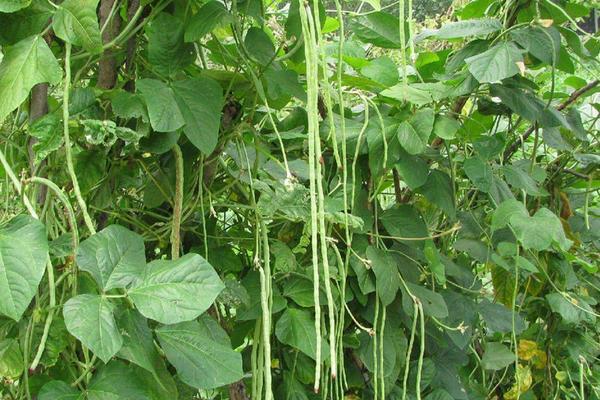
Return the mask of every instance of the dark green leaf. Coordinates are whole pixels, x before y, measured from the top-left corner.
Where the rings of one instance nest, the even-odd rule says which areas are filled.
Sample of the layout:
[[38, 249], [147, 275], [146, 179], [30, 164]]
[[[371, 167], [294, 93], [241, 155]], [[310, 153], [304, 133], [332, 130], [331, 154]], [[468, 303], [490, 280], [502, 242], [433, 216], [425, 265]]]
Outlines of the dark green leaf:
[[6, 116], [18, 107], [27, 97], [32, 87], [39, 83], [47, 82], [56, 85], [62, 77], [62, 71], [55, 57], [43, 38], [39, 36], [32, 36], [22, 40], [13, 46], [3, 49], [4, 57], [0, 67], [0, 123], [4, 120]]
[[173, 90], [167, 86], [164, 82], [153, 79], [144, 79], [136, 81], [136, 88], [141, 94], [146, 104], [151, 125], [154, 130], [158, 132], [169, 132], [174, 131], [182, 127], [185, 123], [185, 119], [180, 110], [176, 99]]
[[77, 264], [80, 269], [88, 272], [94, 277], [100, 288], [106, 291], [115, 288], [124, 288], [133, 282], [141, 279], [146, 265], [145, 250], [143, 238], [138, 234], [118, 225], [111, 225], [82, 242], [77, 251]]
[[[316, 348], [317, 344], [315, 332], [314, 318], [310, 311], [292, 308], [287, 308], [278, 321], [275, 328], [275, 334], [278, 340], [282, 343], [292, 346], [313, 359], [316, 359]], [[328, 346], [325, 340], [321, 340], [321, 350], [323, 355], [328, 355]]]
[[90, 53], [100, 53], [102, 50], [102, 40], [96, 12], [99, 0], [64, 0], [59, 6], [53, 18], [53, 29], [57, 36], [69, 43], [76, 46], [80, 46]]
[[485, 351], [481, 361], [481, 364], [484, 369], [491, 370], [498, 370], [502, 369], [515, 362], [516, 358], [515, 354], [511, 351], [504, 345], [500, 343], [492, 342], [486, 344]]
[[519, 68], [516, 62], [522, 62], [522, 58], [521, 51], [511, 42], [502, 42], [482, 53], [465, 59], [469, 70], [474, 77], [481, 83], [488, 83], [497, 82], [509, 77], [519, 74]]
[[48, 244], [46, 234], [46, 228], [39, 221], [27, 216], [15, 216], [5, 225], [0, 228], [0, 294], [0, 313], [18, 321], [28, 306], [36, 292], [45, 270], [46, 263], [48, 259]]
[[213, 30], [218, 26], [227, 22], [232, 18], [226, 8], [219, 1], [209, 1], [201, 7], [195, 15], [191, 19], [185, 30], [185, 42], [193, 42], [201, 39]]
[[400, 287], [400, 280], [396, 260], [391, 253], [384, 250], [378, 249], [372, 246], [367, 247], [366, 256], [371, 263], [371, 267], [376, 275], [376, 286], [378, 295], [385, 307], [394, 301], [397, 292]]
[[427, 148], [428, 141], [433, 129], [434, 119], [434, 114], [433, 110], [429, 108], [418, 110], [415, 114], [409, 121], [405, 121], [400, 124], [398, 128], [398, 139], [401, 145], [409, 154], [413, 155], [422, 153]]
[[208, 328], [195, 321], [191, 321], [173, 325], [164, 326], [156, 330], [161, 345], [169, 361], [177, 370], [179, 376], [182, 381], [195, 388], [208, 389], [219, 387], [239, 380], [243, 376], [241, 355], [233, 350], [225, 333], [220, 329], [212, 333]]
[[477, 157], [473, 157], [468, 159], [464, 161], [464, 169], [466, 174], [476, 187], [481, 191], [487, 193], [491, 189], [492, 183], [492, 170], [488, 163], [484, 162], [481, 158]]
[[[175, 82], [171, 85], [175, 98], [185, 122], [184, 133], [193, 144], [207, 156], [211, 154], [217, 145], [219, 129], [221, 117], [221, 111], [223, 107], [223, 90], [217, 82], [209, 78], [192, 78]], [[197, 95], [202, 92], [202, 97]]]
[[142, 279], [134, 284], [132, 288], [128, 293], [140, 312], [145, 316], [165, 324], [170, 324], [192, 320], [208, 309], [220, 292], [224, 289], [224, 285], [210, 264], [199, 255], [190, 253], [176, 260], [156, 260], [149, 263]]
[[65, 304], [63, 308], [63, 314], [66, 327], [69, 332], [83, 343], [87, 347], [99, 358], [106, 363], [119, 351], [123, 343], [123, 339], [115, 321], [113, 313], [114, 307], [112, 303], [107, 299], [99, 295], [86, 294], [82, 294], [69, 299]]

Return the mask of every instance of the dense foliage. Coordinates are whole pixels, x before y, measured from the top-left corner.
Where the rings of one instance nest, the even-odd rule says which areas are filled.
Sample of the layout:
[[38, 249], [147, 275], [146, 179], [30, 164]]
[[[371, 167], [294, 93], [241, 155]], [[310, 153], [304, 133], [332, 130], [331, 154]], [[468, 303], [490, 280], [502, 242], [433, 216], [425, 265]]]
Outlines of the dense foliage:
[[600, 294], [599, 121], [598, 39], [577, 27], [597, 3], [572, 0], [476, 0], [465, 2], [401, 1], [119, 0], [0, 0], [0, 186], [3, 206], [0, 219], [0, 396], [4, 399], [68, 400], [257, 399], [600, 399]]

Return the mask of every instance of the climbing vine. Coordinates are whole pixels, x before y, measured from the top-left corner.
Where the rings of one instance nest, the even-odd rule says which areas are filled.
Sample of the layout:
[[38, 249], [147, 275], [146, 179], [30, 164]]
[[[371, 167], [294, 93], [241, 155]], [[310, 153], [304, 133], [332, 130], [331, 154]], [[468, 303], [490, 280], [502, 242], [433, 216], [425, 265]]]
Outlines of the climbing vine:
[[0, 330], [0, 396], [4, 399], [232, 399], [420, 399], [600, 399], [600, 279], [598, 274], [600, 238], [598, 151], [600, 119], [599, 43], [597, 35], [586, 31], [597, 16], [595, 1], [475, 0], [470, 2], [295, 0], [0, 0]]

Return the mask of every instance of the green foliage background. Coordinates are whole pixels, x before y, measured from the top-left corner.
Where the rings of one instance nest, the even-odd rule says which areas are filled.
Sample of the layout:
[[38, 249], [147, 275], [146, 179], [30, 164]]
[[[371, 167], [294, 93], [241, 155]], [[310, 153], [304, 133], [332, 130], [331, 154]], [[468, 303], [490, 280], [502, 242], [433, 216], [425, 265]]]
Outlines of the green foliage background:
[[596, 5], [588, 1], [512, 0], [437, 1], [87, 0], [0, 0], [0, 301], [0, 396], [4, 399], [57, 400], [268, 399], [600, 399], [599, 260], [600, 232], [598, 135], [600, 124], [598, 38], [578, 28]]

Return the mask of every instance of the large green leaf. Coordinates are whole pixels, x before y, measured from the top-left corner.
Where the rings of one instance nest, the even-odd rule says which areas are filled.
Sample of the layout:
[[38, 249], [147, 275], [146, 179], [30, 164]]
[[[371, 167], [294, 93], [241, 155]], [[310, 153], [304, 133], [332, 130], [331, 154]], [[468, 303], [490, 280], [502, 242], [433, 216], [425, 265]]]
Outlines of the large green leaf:
[[400, 124], [398, 128], [398, 139], [401, 145], [409, 154], [414, 155], [422, 153], [426, 149], [429, 138], [433, 130], [434, 120], [435, 118], [433, 110], [429, 108], [425, 108], [416, 112], [409, 121], [405, 121]]
[[184, 25], [180, 19], [166, 12], [162, 12], [147, 25], [146, 32], [148, 39], [148, 60], [153, 68], [162, 75], [170, 76], [194, 62], [194, 48], [193, 44], [184, 42]]
[[468, 19], [444, 24], [443, 26], [432, 35], [439, 39], [455, 39], [469, 36], [486, 35], [501, 30], [502, 26], [501, 22], [495, 19]]
[[36, 120], [29, 128], [29, 134], [39, 140], [33, 144], [33, 148], [35, 155], [36, 164], [44, 160], [47, 156], [61, 147], [63, 143], [64, 137], [61, 124], [62, 122], [57, 113], [50, 113]]
[[239, 380], [243, 375], [241, 354], [234, 351], [224, 331], [217, 326], [195, 321], [191, 321], [174, 325], [164, 326], [156, 330], [162, 348], [168, 360], [177, 370], [179, 378], [192, 387], [204, 389], [216, 388]]
[[0, 376], [5, 378], [14, 379], [18, 378], [22, 373], [24, 369], [23, 356], [20, 348], [19, 343], [16, 339], [10, 338], [8, 339], [0, 340]]
[[86, 400], [151, 400], [148, 392], [148, 388], [137, 373], [136, 369], [131, 366], [115, 360], [99, 368], [90, 383], [86, 391], [87, 396]]
[[482, 53], [465, 59], [469, 70], [474, 77], [481, 83], [488, 83], [501, 81], [503, 79], [516, 75], [520, 72], [517, 62], [522, 62], [522, 56], [521, 51], [511, 42], [502, 42]]
[[[363, 42], [370, 43], [383, 48], [401, 48], [399, 28], [400, 24], [398, 18], [388, 13], [381, 11], [376, 11], [351, 20], [350, 30]], [[406, 37], [408, 41], [408, 35]]]
[[168, 85], [161, 81], [153, 79], [144, 79], [136, 81], [136, 88], [141, 94], [146, 104], [151, 125], [154, 130], [158, 132], [172, 132], [182, 127], [185, 123], [185, 119], [180, 110], [173, 91]]
[[156, 260], [148, 264], [146, 271], [142, 280], [136, 284], [128, 293], [140, 312], [145, 316], [165, 324], [171, 324], [191, 320], [197, 317], [210, 307], [220, 292], [224, 289], [224, 285], [212, 266], [203, 258], [199, 255], [190, 253], [176, 260]]
[[546, 208], [540, 208], [533, 217], [521, 218], [511, 217], [510, 222], [514, 229], [517, 237], [524, 247], [530, 249], [534, 249], [539, 251], [548, 249], [555, 242], [563, 251], [567, 251], [570, 247], [572, 242], [566, 238], [560, 219], [553, 212]]
[[96, 12], [99, 0], [64, 0], [59, 6], [53, 18], [53, 29], [57, 36], [69, 43], [73, 45], [80, 46], [91, 53], [100, 53], [102, 50], [102, 40]]
[[492, 230], [496, 230], [504, 227], [509, 224], [513, 216], [515, 216], [520, 219], [523, 218], [529, 218], [529, 215], [523, 203], [514, 199], [508, 199], [500, 204], [494, 212], [492, 216], [492, 225], [491, 223]]
[[[444, 299], [440, 294], [422, 286], [411, 283], [406, 283], [412, 295], [418, 298], [422, 305], [424, 313], [439, 319], [442, 319], [448, 317], [448, 308]], [[412, 304], [412, 299], [404, 294], [402, 300], [404, 309], [411, 314], [413, 309]]]
[[208, 3], [204, 4], [190, 20], [187, 27], [186, 26], [184, 37], [186, 42], [193, 42], [201, 39], [219, 25], [231, 20], [231, 16], [223, 4], [217, 1], [209, 1]]
[[392, 303], [400, 286], [400, 280], [396, 260], [390, 252], [369, 246], [366, 252], [367, 259], [371, 262], [371, 267], [376, 275], [376, 286], [378, 295], [382, 303], [386, 306]]
[[554, 27], [546, 28], [539, 26], [529, 26], [527, 27], [518, 29], [511, 32], [511, 36], [516, 42], [527, 50], [531, 54], [538, 59], [550, 65], [558, 63], [561, 45], [561, 37], [559, 32]]
[[31, 3], [31, 0], [0, 0], [0, 12], [3, 13], [11, 13], [17, 11], [26, 7]]
[[0, 42], [2, 45], [13, 44], [30, 36], [41, 33], [47, 25], [49, 20], [52, 16], [54, 9], [50, 4], [45, 1], [39, 0], [34, 0], [30, 6], [13, 13], [0, 13], [0, 26], [3, 26], [0, 30]]
[[[296, 348], [314, 360], [316, 356], [317, 343], [314, 325], [314, 316], [307, 310], [292, 308], [287, 308], [283, 313], [276, 324], [275, 335], [280, 342]], [[328, 346], [325, 340], [321, 340], [321, 345], [322, 355], [328, 355]]]
[[454, 197], [453, 183], [450, 177], [445, 173], [438, 170], [431, 171], [425, 184], [419, 188], [419, 192], [423, 194], [428, 200], [442, 209], [451, 219], [455, 219], [456, 211]]
[[123, 332], [123, 345], [117, 354], [119, 357], [129, 361], [137, 365], [153, 374], [156, 374], [155, 365], [160, 359], [153, 342], [152, 332], [148, 326], [145, 318], [137, 312], [133, 310], [126, 310], [118, 319], [119, 326]]
[[550, 293], [545, 296], [551, 310], [560, 315], [565, 323], [570, 324], [576, 324], [585, 321], [592, 323], [594, 323], [596, 319], [593, 309], [585, 302], [573, 295], [569, 295], [558, 293]]
[[52, 380], [45, 384], [38, 393], [37, 400], [75, 400], [80, 399], [81, 393], [76, 389], [72, 387], [68, 384], [62, 381]]
[[429, 167], [426, 161], [417, 156], [414, 156], [402, 151], [398, 161], [395, 166], [406, 185], [412, 190], [416, 189], [424, 184], [427, 180], [429, 172]]
[[104, 292], [114, 288], [123, 288], [135, 281], [140, 279], [144, 272], [146, 264], [144, 241], [141, 236], [119, 225], [111, 225], [82, 242], [78, 248], [76, 258], [79, 268], [90, 273]]
[[464, 165], [464, 170], [467, 176], [479, 190], [486, 193], [490, 191], [493, 181], [492, 182], [493, 176], [492, 178], [493, 173], [491, 168], [488, 163], [487, 163], [479, 157], [473, 157], [465, 160]]
[[[206, 155], [211, 155], [217, 144], [221, 115], [221, 111], [223, 107], [223, 91], [220, 85], [215, 81], [209, 78], [205, 78], [197, 77], [174, 82], [171, 86], [177, 103], [185, 121], [184, 133], [193, 144]], [[200, 92], [203, 96], [197, 96]]]
[[0, 313], [15, 320], [19, 320], [31, 301], [36, 292], [45, 270], [45, 266], [48, 259], [48, 245], [45, 226], [38, 221], [28, 216], [17, 216], [0, 229]]
[[490, 370], [498, 370], [502, 369], [515, 362], [515, 354], [511, 351], [504, 345], [500, 343], [492, 342], [487, 344], [481, 362], [482, 368]]
[[361, 74], [370, 79], [387, 87], [392, 86], [398, 82], [399, 77], [398, 66], [394, 63], [392, 59], [386, 56], [382, 56], [369, 62], [369, 64], [361, 69]]
[[68, 331], [85, 345], [97, 356], [106, 363], [119, 351], [123, 343], [123, 339], [115, 321], [113, 313], [114, 306], [105, 298], [99, 295], [83, 294], [72, 298], [67, 301], [63, 308], [64, 321]]
[[[390, 235], [402, 238], [421, 238], [429, 236], [429, 234], [423, 218], [417, 209], [410, 205], [398, 205], [387, 210], [383, 213], [380, 219], [383, 225]], [[406, 243], [422, 247], [423, 245], [422, 241], [406, 241]]]
[[244, 41], [244, 45], [252, 59], [261, 65], [266, 65], [273, 60], [276, 50], [269, 36], [262, 29], [255, 27], [251, 27], [247, 32]]
[[4, 58], [0, 66], [0, 123], [4, 120], [7, 115], [18, 107], [27, 97], [32, 87], [39, 83], [47, 82], [53, 84], [60, 83], [62, 71], [56, 59], [43, 38], [39, 36], [31, 36], [10, 47], [3, 48]]

